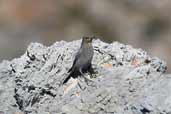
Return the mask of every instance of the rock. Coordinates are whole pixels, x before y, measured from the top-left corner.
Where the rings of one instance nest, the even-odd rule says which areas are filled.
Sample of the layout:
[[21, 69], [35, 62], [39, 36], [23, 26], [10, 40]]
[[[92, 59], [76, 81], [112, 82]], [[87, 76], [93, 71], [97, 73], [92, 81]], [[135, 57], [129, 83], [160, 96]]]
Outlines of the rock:
[[11, 61], [3, 61], [0, 65], [0, 113], [5, 114], [16, 114], [14, 113], [32, 114], [107, 114], [171, 114], [171, 75], [163, 74], [166, 70], [166, 63], [163, 61], [155, 57], [150, 57], [146, 52], [141, 49], [135, 49], [128, 45], [126, 45], [116, 42], [109, 44], [96, 39], [93, 43], [95, 54], [93, 60], [93, 66], [96, 72], [95, 77], [90, 80], [94, 81], [87, 84], [80, 76], [78, 79], [71, 79], [71, 81], [65, 85], [61, 83], [67, 75], [67, 71], [71, 66], [75, 55], [80, 45], [80, 40], [77, 41], [69, 42], [62, 41], [54, 43], [50, 48], [38, 43], [34, 43], [30, 44], [24, 55]]

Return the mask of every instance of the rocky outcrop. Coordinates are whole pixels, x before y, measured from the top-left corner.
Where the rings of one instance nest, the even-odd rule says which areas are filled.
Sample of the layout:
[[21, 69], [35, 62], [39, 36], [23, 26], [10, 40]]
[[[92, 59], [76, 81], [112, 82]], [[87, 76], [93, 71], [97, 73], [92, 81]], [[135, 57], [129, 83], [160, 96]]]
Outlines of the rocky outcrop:
[[[93, 43], [95, 54], [93, 60], [93, 67], [97, 73], [93, 75], [92, 82], [85, 83], [84, 79], [80, 77], [76, 79], [71, 79], [66, 85], [62, 85], [62, 82], [68, 74], [66, 73], [71, 66], [75, 55], [80, 45], [80, 40], [77, 41], [69, 42], [62, 41], [56, 43], [49, 47], [44, 46], [38, 43], [34, 43], [30, 44], [24, 55], [11, 61], [3, 61], [0, 65], [0, 113], [5, 114], [71, 114], [171, 114], [171, 75], [162, 74], [166, 71], [166, 63], [158, 58], [150, 57], [146, 52], [141, 49], [135, 49], [128, 45], [126, 45], [116, 42], [109, 44], [103, 42], [99, 40], [95, 40]], [[85, 75], [89, 77], [89, 73]]]

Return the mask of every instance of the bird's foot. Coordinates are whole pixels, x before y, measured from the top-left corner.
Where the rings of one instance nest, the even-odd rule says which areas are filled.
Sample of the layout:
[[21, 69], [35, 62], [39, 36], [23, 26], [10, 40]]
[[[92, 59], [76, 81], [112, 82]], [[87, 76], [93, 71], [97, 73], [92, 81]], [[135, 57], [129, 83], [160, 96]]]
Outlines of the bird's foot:
[[88, 72], [88, 73], [90, 77], [90, 78], [94, 78], [98, 77], [98, 71], [94, 71], [92, 72]]
[[84, 76], [83, 76], [85, 81], [88, 86], [91, 86], [95, 84], [96, 83], [92, 80]]
[[90, 74], [90, 78], [95, 78], [99, 76], [97, 74], [99, 73], [93, 73], [95, 74]]

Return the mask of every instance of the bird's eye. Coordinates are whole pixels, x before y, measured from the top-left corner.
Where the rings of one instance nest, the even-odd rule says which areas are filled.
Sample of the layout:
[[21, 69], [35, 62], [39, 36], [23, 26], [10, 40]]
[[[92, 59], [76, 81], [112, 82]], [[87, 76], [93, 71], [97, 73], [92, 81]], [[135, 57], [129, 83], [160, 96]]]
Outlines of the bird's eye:
[[91, 37], [84, 37], [83, 39], [87, 41], [91, 41]]

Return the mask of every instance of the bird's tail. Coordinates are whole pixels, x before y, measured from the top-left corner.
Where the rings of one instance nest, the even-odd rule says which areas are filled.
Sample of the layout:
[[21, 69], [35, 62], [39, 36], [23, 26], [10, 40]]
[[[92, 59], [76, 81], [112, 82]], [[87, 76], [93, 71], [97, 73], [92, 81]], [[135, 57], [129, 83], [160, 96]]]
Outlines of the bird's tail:
[[71, 78], [71, 74], [69, 74], [65, 79], [63, 82], [63, 84], [67, 83], [70, 78]]
[[72, 74], [73, 68], [71, 67], [68, 71], [67, 73], [70, 73], [63, 82], [63, 84], [67, 83], [69, 79], [70, 79]]
[[68, 71], [67, 73], [71, 72], [73, 70], [72, 66]]

